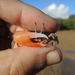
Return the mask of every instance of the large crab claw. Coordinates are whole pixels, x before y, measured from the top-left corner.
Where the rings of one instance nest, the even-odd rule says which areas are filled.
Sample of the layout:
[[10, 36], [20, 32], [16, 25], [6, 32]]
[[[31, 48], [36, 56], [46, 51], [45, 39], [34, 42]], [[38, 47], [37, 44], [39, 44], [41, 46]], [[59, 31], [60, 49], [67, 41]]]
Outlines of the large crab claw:
[[47, 39], [49, 38], [45, 35], [41, 33], [30, 32], [26, 31], [17, 31], [14, 35], [13, 37], [15, 42], [18, 44], [25, 46], [32, 47], [42, 47], [47, 45], [37, 42], [36, 44], [36, 42], [32, 42], [31, 39], [34, 38], [43, 38]]

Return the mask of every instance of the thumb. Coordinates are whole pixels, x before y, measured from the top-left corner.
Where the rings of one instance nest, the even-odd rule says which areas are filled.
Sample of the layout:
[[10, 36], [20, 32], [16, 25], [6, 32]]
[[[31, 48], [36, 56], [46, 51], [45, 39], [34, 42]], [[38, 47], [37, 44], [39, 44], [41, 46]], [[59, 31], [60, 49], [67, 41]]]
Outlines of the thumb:
[[28, 47], [22, 46], [14, 49], [14, 61], [12, 65], [13, 65], [11, 68], [12, 69], [12, 68], [15, 69], [14, 65], [15, 66], [16, 66], [17, 70], [15, 71], [16, 70], [12, 70], [12, 72], [10, 73], [14, 73], [14, 75], [18, 73], [17, 71], [18, 70], [21, 75], [23, 74], [30, 75], [35, 74], [47, 66], [55, 64], [61, 61], [62, 59], [62, 55], [59, 49], [51, 45], [51, 46], [47, 47], [43, 47], [39, 48], [41, 47], [34, 48], [36, 47], [32, 48], [34, 47]]

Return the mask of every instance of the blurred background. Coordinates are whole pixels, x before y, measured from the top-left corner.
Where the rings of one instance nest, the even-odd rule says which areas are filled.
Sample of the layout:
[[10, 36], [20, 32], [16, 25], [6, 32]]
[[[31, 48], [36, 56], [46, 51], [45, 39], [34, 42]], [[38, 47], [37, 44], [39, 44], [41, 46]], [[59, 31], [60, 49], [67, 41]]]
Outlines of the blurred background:
[[20, 0], [22, 1], [37, 8], [41, 10], [48, 15], [53, 17], [57, 19], [60, 23], [60, 28], [58, 32], [55, 34], [58, 36], [59, 40], [60, 43], [56, 46], [59, 48], [60, 48], [63, 54], [63, 59], [61, 63], [51, 66], [48, 67], [37, 74], [38, 75], [75, 75], [75, 0]]

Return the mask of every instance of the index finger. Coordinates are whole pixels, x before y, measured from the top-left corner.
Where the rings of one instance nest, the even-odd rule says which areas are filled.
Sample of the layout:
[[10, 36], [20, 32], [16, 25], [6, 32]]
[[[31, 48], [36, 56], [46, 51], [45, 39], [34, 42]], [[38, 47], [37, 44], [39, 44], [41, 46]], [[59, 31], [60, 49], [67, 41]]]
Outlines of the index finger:
[[12, 24], [16, 25], [21, 26], [31, 31], [32, 30], [34, 29], [34, 24], [36, 21], [38, 25], [37, 26], [37, 30], [40, 30], [42, 23], [46, 24], [44, 26], [44, 30], [42, 31], [51, 32], [56, 32], [59, 26], [58, 20], [57, 22], [54, 18], [53, 18], [43, 13], [43, 12], [36, 8], [26, 4], [20, 1], [10, 0], [6, 1], [8, 0], [0, 0], [0, 11], [1, 9], [0, 14], [0, 18], [5, 21], [11, 24]]

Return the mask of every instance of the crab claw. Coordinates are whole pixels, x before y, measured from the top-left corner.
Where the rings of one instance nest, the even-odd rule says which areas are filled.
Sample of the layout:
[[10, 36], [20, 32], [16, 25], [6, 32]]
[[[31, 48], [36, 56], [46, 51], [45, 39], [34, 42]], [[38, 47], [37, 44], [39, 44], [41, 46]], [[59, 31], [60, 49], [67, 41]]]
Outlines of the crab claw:
[[32, 47], [40, 47], [47, 46], [41, 43], [36, 43], [31, 41], [32, 38], [40, 38], [38, 37], [43, 38], [49, 39], [48, 38], [46, 35], [39, 33], [34, 33], [26, 31], [17, 31], [14, 35], [13, 37], [15, 42], [18, 44], [25, 46]]

